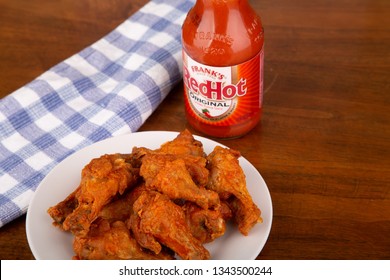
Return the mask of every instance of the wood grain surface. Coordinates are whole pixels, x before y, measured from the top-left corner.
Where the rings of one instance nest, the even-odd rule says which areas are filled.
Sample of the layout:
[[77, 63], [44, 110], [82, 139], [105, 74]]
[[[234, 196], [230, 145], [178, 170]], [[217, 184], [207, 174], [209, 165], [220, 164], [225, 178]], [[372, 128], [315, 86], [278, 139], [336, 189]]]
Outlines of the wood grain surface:
[[[274, 216], [270, 237], [257, 259], [390, 259], [390, 16], [390, 0], [304, 0], [300, 1], [280, 0], [250, 1], [262, 18], [265, 31], [265, 82], [264, 111], [262, 121], [253, 131], [239, 139], [218, 141], [240, 151], [258, 170], [266, 181], [272, 197]], [[116, 0], [108, 1], [86, 0], [0, 0], [0, 98], [10, 94], [56, 64], [103, 37], [147, 2], [139, 0]], [[140, 129], [142, 130], [181, 130], [190, 126], [185, 122], [182, 86], [180, 82]], [[25, 215], [0, 228], [0, 259], [33, 259], [25, 234]]]

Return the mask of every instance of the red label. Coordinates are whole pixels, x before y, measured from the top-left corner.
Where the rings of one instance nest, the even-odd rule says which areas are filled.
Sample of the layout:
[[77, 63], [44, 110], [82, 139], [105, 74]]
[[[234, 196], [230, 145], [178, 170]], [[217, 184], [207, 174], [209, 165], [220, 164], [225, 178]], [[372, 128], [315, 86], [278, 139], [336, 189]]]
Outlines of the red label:
[[183, 79], [185, 86], [186, 109], [190, 111], [191, 115], [201, 121], [207, 122], [211, 122], [216, 125], [236, 124], [254, 113], [259, 111], [262, 105], [263, 87], [263, 50], [252, 59], [241, 64], [229, 67], [213, 67], [201, 64], [193, 60], [183, 51]]

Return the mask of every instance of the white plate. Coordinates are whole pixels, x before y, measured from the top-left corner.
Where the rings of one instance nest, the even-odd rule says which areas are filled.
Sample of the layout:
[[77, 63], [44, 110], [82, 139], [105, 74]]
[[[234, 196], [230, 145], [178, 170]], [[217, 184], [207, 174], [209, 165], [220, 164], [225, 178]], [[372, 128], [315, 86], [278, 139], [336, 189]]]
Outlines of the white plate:
[[[26, 223], [27, 239], [35, 259], [51, 259], [62, 260], [71, 259], [74, 254], [72, 246], [73, 235], [62, 231], [52, 225], [52, 218], [46, 213], [47, 209], [61, 201], [79, 185], [81, 169], [93, 159], [107, 153], [130, 153], [133, 146], [145, 147], [154, 149], [159, 147], [162, 143], [172, 140], [177, 136], [178, 132], [149, 131], [151, 132], [139, 132], [111, 138], [93, 144], [71, 155], [56, 166], [44, 179], [38, 187], [28, 209]], [[272, 220], [272, 203], [269, 191], [262, 177], [253, 165], [241, 156], [240, 163], [246, 175], [248, 189], [253, 198], [254, 202], [258, 205], [262, 212], [263, 223], [255, 225], [247, 236], [243, 236], [233, 225], [228, 225], [226, 232], [223, 236], [205, 246], [210, 251], [212, 259], [238, 259], [247, 260], [256, 258], [266, 242], [271, 228]], [[216, 142], [202, 137], [193, 136], [202, 143], [206, 154], [210, 153], [216, 145], [224, 146]]]

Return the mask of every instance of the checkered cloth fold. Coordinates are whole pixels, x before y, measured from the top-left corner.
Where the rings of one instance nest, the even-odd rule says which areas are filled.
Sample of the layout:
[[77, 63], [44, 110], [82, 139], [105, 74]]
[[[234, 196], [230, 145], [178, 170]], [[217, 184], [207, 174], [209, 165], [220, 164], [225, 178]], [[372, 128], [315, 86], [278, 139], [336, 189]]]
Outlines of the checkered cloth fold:
[[152, 113], [176, 83], [181, 80], [181, 24], [194, 1], [154, 0], [148, 3], [109, 34], [85, 49], [55, 66], [25, 86], [0, 100], [0, 227], [26, 212], [31, 198], [40, 182], [55, 165], [74, 152], [86, 146], [109, 137], [136, 131]]

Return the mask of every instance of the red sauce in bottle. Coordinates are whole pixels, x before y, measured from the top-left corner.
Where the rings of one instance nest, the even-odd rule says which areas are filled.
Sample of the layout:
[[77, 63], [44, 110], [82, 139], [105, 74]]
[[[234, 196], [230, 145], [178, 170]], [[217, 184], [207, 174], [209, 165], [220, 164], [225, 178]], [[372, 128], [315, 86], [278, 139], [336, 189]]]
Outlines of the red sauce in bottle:
[[260, 18], [246, 0], [197, 0], [194, 6], [189, 12], [182, 26], [183, 60], [183, 74], [186, 117], [190, 125], [197, 130], [207, 135], [222, 138], [232, 138], [244, 135], [257, 125], [261, 118], [263, 91], [264, 32]]

